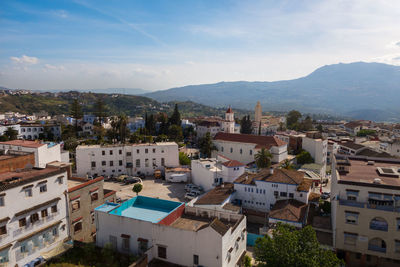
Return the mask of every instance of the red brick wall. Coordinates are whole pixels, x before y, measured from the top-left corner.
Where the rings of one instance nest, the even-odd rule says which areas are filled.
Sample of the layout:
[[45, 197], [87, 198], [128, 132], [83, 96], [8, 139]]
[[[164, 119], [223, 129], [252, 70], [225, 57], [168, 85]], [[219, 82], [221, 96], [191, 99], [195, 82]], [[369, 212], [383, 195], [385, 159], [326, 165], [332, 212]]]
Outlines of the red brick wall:
[[169, 225], [173, 223], [177, 218], [181, 217], [184, 212], [185, 208], [185, 204], [183, 204], [176, 209], [176, 210], [171, 213], [166, 217], [159, 222], [158, 224], [167, 225]]
[[14, 157], [9, 159], [5, 159], [0, 161], [0, 173], [14, 171], [18, 169], [24, 169], [27, 164], [31, 164], [33, 167], [35, 164], [35, 160], [34, 155], [32, 152], [31, 154]]

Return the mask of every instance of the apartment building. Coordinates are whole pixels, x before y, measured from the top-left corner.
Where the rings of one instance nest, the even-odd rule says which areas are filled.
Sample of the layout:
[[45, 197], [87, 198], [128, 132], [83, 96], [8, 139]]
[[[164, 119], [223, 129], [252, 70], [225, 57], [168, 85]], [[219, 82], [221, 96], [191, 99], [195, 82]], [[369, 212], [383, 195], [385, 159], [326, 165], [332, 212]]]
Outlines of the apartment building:
[[302, 148], [310, 153], [314, 160], [314, 163], [320, 165], [320, 173], [323, 178], [325, 177], [326, 173], [327, 156], [328, 146], [328, 140], [322, 138], [321, 134], [318, 132], [313, 132], [307, 132], [305, 137], [302, 138]]
[[192, 183], [200, 186], [206, 191], [210, 190], [216, 186], [226, 182], [231, 183], [237, 178], [244, 173], [245, 169], [245, 165], [235, 160], [231, 160], [220, 156], [218, 158], [214, 158], [194, 160], [191, 161], [191, 171]]
[[96, 244], [101, 247], [110, 243], [115, 249], [123, 253], [147, 254], [149, 261], [155, 259], [183, 266], [238, 266], [241, 262], [246, 250], [246, 220], [243, 215], [187, 206], [183, 203], [140, 196], [137, 196], [121, 204], [107, 203], [95, 209], [97, 233]]
[[112, 190], [103, 189], [104, 181], [104, 177], [99, 177], [93, 180], [89, 180], [82, 178], [72, 177], [68, 180], [69, 216], [69, 224], [71, 236], [74, 240], [85, 242], [94, 242], [96, 234], [96, 229], [94, 211], [95, 208], [107, 202], [116, 202], [116, 192]]
[[269, 150], [272, 155], [272, 162], [276, 163], [282, 161], [286, 159], [288, 155], [287, 150], [287, 144], [278, 138], [274, 136], [264, 136], [245, 134], [239, 134], [219, 132], [214, 138], [213, 142], [217, 149], [218, 153], [233, 160], [236, 160], [245, 164], [248, 164], [255, 161], [254, 155], [263, 148]]
[[60, 139], [61, 137], [61, 125], [54, 123], [46, 123], [48, 124], [40, 123], [21, 123], [20, 126], [20, 134], [23, 139], [30, 140], [34, 140], [41, 139], [42, 134], [48, 138], [51, 137], [47, 135], [52, 135], [52, 137], [56, 139]]
[[62, 154], [60, 144], [55, 143], [51, 142], [43, 143], [35, 141], [23, 140], [11, 140], [13, 141], [0, 142], [0, 150], [2, 154], [7, 153], [10, 151], [34, 153], [35, 163], [34, 167], [45, 168], [48, 163], [56, 161], [62, 161]]
[[0, 266], [25, 266], [25, 264], [29, 264], [44, 253], [51, 251], [64, 243], [69, 235], [68, 231], [67, 208], [67, 196], [65, 193], [67, 189], [67, 171], [63, 168], [57, 168], [50, 167], [42, 169], [27, 169], [11, 172], [0, 173]]
[[118, 176], [122, 174], [135, 175], [141, 173], [147, 175], [152, 175], [155, 170], [164, 170], [164, 167], [175, 167], [179, 165], [178, 145], [174, 142], [163, 142], [159, 143], [155, 143], [119, 145], [97, 145], [85, 146], [81, 145], [76, 148], [76, 157], [77, 175], [81, 177], [86, 177], [87, 175], [98, 176]]
[[274, 169], [264, 169], [257, 173], [245, 173], [234, 181], [235, 195], [236, 202], [244, 208], [262, 212], [268, 212], [273, 209], [276, 202], [282, 200], [296, 200], [302, 203], [308, 204], [308, 200], [313, 186], [313, 180], [306, 178], [304, 172], [282, 169]]
[[393, 159], [382, 159], [375, 161], [349, 156], [338, 156], [334, 160], [333, 165], [331, 194], [332, 212], [332, 220], [334, 236], [334, 244], [339, 254], [344, 257], [348, 266], [400, 266], [400, 161]]

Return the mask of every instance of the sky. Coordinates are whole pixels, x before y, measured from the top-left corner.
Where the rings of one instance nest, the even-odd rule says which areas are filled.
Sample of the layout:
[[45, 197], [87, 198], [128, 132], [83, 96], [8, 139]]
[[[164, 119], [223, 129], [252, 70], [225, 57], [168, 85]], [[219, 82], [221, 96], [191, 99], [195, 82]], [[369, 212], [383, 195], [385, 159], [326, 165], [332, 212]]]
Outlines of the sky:
[[159, 0], [102, 1], [74, 0], [63, 1], [53, 0], [30, 1], [2, 0], [0, 4], [0, 87], [41, 90], [60, 89], [140, 88], [148, 90], [157, 90], [193, 84], [213, 83], [223, 81], [274, 81], [302, 77], [324, 65], [359, 61], [378, 62], [400, 65], [400, 1], [396, 0], [307, 0], [265, 0], [261, 1], [231, 0]]

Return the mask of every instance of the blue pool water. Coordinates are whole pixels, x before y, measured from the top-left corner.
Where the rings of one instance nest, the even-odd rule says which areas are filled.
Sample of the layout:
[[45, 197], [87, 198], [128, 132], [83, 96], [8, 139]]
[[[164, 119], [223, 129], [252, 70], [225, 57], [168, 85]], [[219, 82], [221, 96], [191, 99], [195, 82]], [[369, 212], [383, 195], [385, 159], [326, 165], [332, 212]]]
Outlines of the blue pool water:
[[259, 235], [251, 233], [247, 233], [247, 245], [250, 246], [254, 246], [255, 244], [256, 239], [259, 238], [263, 237], [263, 235]]

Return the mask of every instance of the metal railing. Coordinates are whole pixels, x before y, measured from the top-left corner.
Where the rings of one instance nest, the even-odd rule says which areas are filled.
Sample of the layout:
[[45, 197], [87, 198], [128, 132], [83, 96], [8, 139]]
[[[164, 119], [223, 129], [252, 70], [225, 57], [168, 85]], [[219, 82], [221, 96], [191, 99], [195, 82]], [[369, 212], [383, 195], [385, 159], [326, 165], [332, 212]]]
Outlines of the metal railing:
[[386, 248], [383, 248], [383, 247], [371, 244], [368, 245], [368, 250], [379, 252], [386, 253]]

